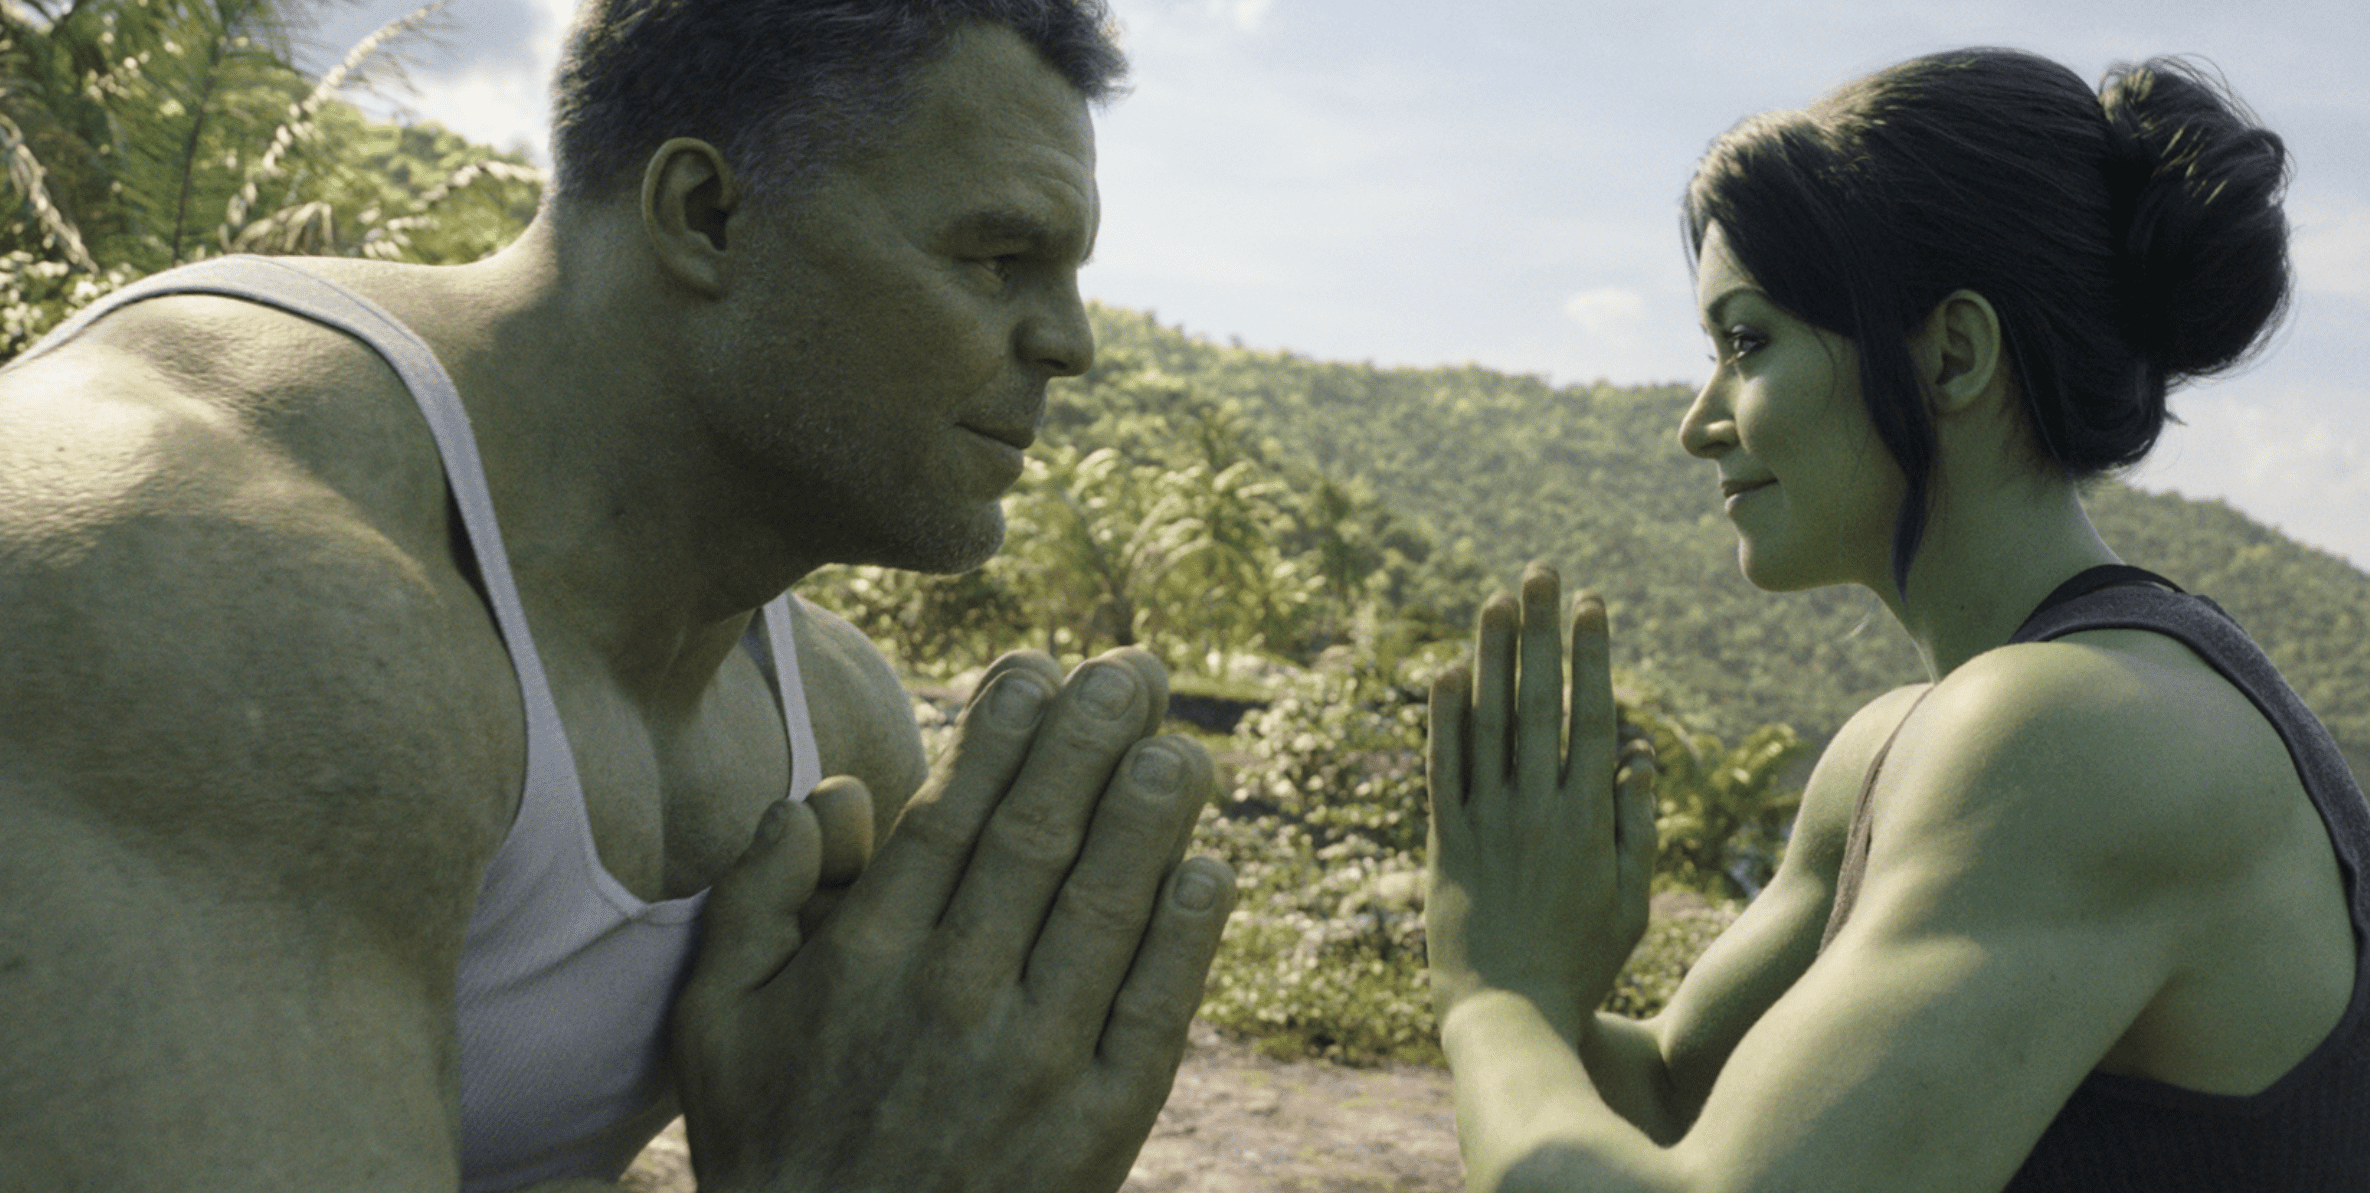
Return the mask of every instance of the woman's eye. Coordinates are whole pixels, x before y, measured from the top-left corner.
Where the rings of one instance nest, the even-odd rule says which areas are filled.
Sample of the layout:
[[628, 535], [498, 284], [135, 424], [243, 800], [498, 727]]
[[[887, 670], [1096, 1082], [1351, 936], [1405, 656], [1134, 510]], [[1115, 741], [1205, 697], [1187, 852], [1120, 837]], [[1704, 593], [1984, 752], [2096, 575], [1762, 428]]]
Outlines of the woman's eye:
[[1766, 337], [1750, 328], [1740, 326], [1728, 329], [1722, 336], [1722, 348], [1731, 359], [1741, 359], [1766, 344]]

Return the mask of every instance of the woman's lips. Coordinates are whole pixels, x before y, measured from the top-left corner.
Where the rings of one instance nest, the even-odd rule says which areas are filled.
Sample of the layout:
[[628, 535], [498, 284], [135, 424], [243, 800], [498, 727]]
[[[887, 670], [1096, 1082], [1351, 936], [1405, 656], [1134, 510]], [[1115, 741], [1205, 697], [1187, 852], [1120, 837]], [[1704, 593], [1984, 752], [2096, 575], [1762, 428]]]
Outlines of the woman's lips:
[[1725, 507], [1732, 512], [1744, 496], [1774, 485], [1776, 481], [1773, 479], [1750, 482], [1723, 482], [1722, 491], [1726, 497]]

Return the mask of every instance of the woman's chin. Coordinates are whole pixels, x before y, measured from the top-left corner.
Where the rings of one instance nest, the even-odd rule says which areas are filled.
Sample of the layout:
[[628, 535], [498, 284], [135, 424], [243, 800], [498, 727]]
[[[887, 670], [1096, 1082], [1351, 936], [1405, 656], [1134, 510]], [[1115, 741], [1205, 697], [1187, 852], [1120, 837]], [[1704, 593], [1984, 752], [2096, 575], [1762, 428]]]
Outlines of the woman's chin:
[[1842, 578], [1827, 574], [1824, 570], [1808, 569], [1800, 566], [1800, 561], [1792, 559], [1781, 553], [1765, 549], [1757, 549], [1750, 538], [1740, 538], [1738, 553], [1740, 569], [1744, 577], [1756, 588], [1768, 592], [1795, 592], [1847, 582]]

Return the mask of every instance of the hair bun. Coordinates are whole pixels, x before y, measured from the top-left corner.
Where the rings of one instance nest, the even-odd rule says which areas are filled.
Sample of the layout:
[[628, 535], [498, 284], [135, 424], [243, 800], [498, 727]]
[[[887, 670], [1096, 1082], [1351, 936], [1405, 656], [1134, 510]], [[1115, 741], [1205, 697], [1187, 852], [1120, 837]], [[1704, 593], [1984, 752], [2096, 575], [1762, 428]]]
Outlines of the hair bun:
[[2110, 199], [2111, 240], [2117, 247], [2113, 281], [2125, 339], [2165, 379], [2222, 372], [2248, 358], [2286, 306], [2290, 288], [2288, 226], [2281, 204], [2290, 169], [2282, 138], [2257, 124], [2220, 81], [2180, 58], [2155, 58], [2111, 69], [2099, 92], [2110, 133], [2104, 171]]

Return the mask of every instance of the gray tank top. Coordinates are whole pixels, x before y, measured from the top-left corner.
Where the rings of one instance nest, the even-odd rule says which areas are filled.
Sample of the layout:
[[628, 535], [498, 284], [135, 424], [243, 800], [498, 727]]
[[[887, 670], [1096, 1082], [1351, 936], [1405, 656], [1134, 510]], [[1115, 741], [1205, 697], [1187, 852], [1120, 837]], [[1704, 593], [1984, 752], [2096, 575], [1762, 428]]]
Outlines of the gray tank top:
[[[691, 956], [704, 894], [653, 903], [636, 899], [599, 863], [572, 755], [514, 583], [468, 417], [449, 378], [426, 343], [374, 303], [283, 260], [235, 255], [183, 267], [125, 287], [80, 312], [20, 358], [29, 359], [63, 344], [106, 313], [142, 299], [175, 294], [211, 294], [262, 303], [339, 330], [374, 348], [408, 387], [433, 433], [490, 608], [516, 671], [527, 728], [525, 779], [517, 817], [485, 873], [457, 975], [455, 1007], [459, 1046], [463, 1191], [480, 1193], [564, 1178], [615, 1180], [674, 1112], [665, 1069], [666, 1018]], [[786, 594], [764, 607], [762, 625], [789, 743], [792, 770], [788, 798], [803, 799], [822, 778], [793, 638], [792, 597]]]
[[[2084, 572], [2045, 599], [2011, 641], [2044, 641], [2095, 628], [2145, 629], [2184, 643], [2252, 702], [2281, 739], [2328, 833], [2345, 891], [2356, 945], [2354, 990], [2337, 1026], [2297, 1065], [2261, 1092], [2245, 1096], [2206, 1093], [2136, 1076], [2093, 1072], [2069, 1096], [2003, 1193], [2230, 1193], [2240, 1190], [2286, 1193], [2354, 1193], [2370, 1189], [2370, 949], [2370, 885], [2361, 877], [2370, 860], [2370, 807], [2332, 738], [2235, 620], [2209, 599], [2184, 593], [2170, 581], [2135, 568], [2112, 565]], [[1864, 786], [1826, 939], [1847, 919], [1866, 867], [1870, 815]]]

